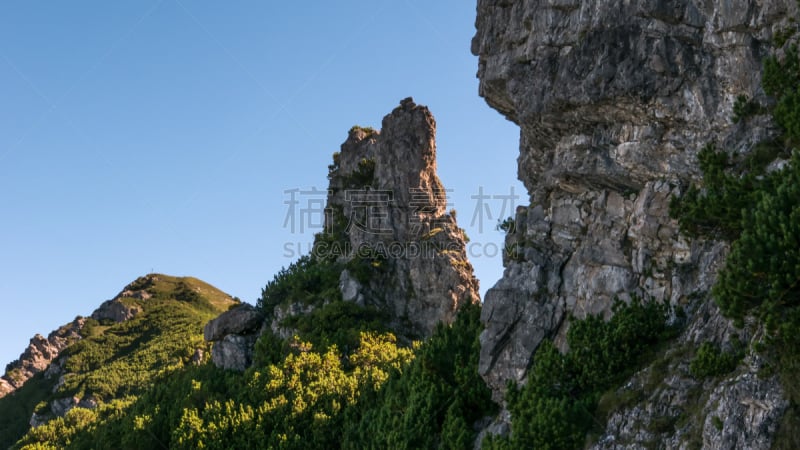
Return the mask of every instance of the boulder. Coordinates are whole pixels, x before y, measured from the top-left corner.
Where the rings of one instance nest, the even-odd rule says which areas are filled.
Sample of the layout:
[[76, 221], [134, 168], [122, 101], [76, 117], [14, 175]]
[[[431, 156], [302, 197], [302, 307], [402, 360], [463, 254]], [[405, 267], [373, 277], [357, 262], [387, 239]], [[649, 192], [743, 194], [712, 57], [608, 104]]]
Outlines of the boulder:
[[219, 341], [228, 335], [237, 334], [241, 335], [254, 333], [258, 331], [264, 321], [265, 317], [262, 311], [249, 304], [245, 303], [224, 313], [207, 323], [204, 329], [204, 337], [206, 341]]
[[212, 350], [212, 362], [219, 368], [238, 371], [244, 371], [251, 365], [252, 361], [254, 346], [258, 336], [254, 335], [241, 336], [243, 335], [230, 334], [225, 336], [221, 340], [214, 342]]

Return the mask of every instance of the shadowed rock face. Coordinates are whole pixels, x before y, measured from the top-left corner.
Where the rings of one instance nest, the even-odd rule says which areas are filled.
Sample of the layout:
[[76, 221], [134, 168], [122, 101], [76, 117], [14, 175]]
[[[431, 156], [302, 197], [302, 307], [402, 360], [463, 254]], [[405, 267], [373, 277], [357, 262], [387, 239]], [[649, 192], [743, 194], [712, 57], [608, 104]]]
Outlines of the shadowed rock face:
[[[505, 258], [505, 275], [486, 295], [482, 318], [487, 327], [481, 338], [480, 372], [501, 400], [507, 380], [524, 381], [535, 350], [543, 338], [552, 337], [564, 349], [569, 313], [581, 318], [590, 313], [609, 315], [614, 296], [625, 300], [633, 293], [686, 306], [691, 313], [710, 288], [726, 252], [725, 244], [684, 240], [668, 215], [669, 199], [699, 175], [696, 155], [707, 142], [741, 153], [776, 133], [768, 117], [757, 116], [735, 126], [731, 120], [733, 102], [742, 93], [764, 104], [768, 102], [760, 86], [761, 59], [769, 52], [771, 36], [788, 25], [788, 17], [798, 15], [795, 0], [735, 0], [720, 2], [681, 0], [479, 0], [472, 50], [479, 58], [480, 93], [489, 104], [521, 127], [518, 177], [529, 190], [530, 206], [517, 211], [514, 230], [507, 235], [507, 247], [518, 250]], [[609, 436], [626, 437], [641, 443], [654, 436], [637, 433], [658, 413], [670, 414], [685, 404], [669, 404], [663, 391], [639, 409], [636, 428], [632, 417], [622, 416], [609, 425]], [[749, 446], [769, 421], [781, 415], [786, 402], [770, 402], [765, 418], [735, 425], [750, 431], [735, 434], [727, 423], [722, 432], [739, 437], [725, 442]], [[698, 343], [703, 322], [690, 314], [690, 330], [681, 343]], [[772, 380], [753, 390], [770, 391], [769, 398], [780, 398], [780, 386]], [[732, 333], [720, 331], [707, 338], [727, 345]], [[713, 306], [700, 309], [728, 326]], [[675, 389], [685, 394], [688, 385]]]
[[248, 304], [243, 304], [223, 313], [208, 323], [204, 328], [204, 339], [207, 341], [215, 341], [220, 340], [225, 336], [231, 334], [247, 334], [257, 332], [261, 327], [265, 318], [263, 312]]
[[[451, 323], [460, 304], [479, 301], [478, 284], [466, 256], [464, 234], [457, 225], [455, 216], [447, 211], [446, 193], [436, 173], [435, 120], [427, 107], [417, 105], [409, 97], [383, 119], [381, 131], [367, 130], [354, 127], [340, 151], [337, 168], [331, 172], [327, 210], [333, 212], [326, 220], [326, 227], [333, 230], [345, 228], [344, 238], [348, 247], [388, 254], [369, 280], [360, 280], [348, 271], [342, 272], [341, 287], [344, 299], [379, 307], [389, 313], [394, 328], [411, 336], [429, 336], [438, 322]], [[361, 185], [353, 180], [353, 175], [363, 168], [365, 160], [374, 163], [373, 175]], [[367, 196], [369, 200], [361, 203], [358, 196]], [[341, 259], [350, 260], [352, 255]]]
[[214, 342], [212, 349], [212, 361], [218, 367], [232, 370], [243, 371], [251, 365], [255, 343], [264, 323], [265, 316], [262, 311], [248, 304], [243, 304], [223, 313], [204, 326], [204, 340]]

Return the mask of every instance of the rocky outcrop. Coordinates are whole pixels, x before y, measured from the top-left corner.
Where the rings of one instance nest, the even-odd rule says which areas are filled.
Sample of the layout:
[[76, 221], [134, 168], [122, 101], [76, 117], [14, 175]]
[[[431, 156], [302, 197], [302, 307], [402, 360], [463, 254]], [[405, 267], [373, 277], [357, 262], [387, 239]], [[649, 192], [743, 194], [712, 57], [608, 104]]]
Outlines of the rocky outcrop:
[[100, 321], [105, 321], [109, 320], [118, 323], [129, 320], [142, 312], [142, 307], [127, 299], [140, 300], [148, 300], [153, 296], [146, 289], [140, 289], [134, 290], [128, 288], [139, 283], [151, 283], [157, 280], [157, 277], [151, 275], [147, 277], [142, 277], [130, 285], [113, 299], [104, 302], [92, 313], [91, 318]]
[[[454, 211], [447, 211], [447, 194], [436, 173], [435, 121], [429, 110], [408, 98], [383, 119], [381, 131], [354, 126], [329, 167], [329, 185], [323, 232], [317, 234], [312, 256], [317, 261], [336, 262], [341, 298], [381, 312], [388, 322], [387, 326], [405, 340], [430, 336], [438, 323], [451, 323], [460, 306], [479, 301], [478, 284], [467, 258], [464, 232], [457, 225]], [[260, 334], [266, 332], [288, 340], [298, 333], [288, 323], [293, 317], [310, 314], [316, 309], [335, 301], [338, 296], [333, 287], [331, 298], [278, 302], [264, 316], [253, 307], [245, 306], [226, 312], [205, 327], [205, 340], [213, 341], [212, 360], [219, 367], [242, 371], [251, 364], [254, 344]]]
[[466, 255], [463, 230], [458, 227], [454, 213], [447, 210], [447, 194], [436, 173], [435, 121], [428, 108], [415, 104], [410, 97], [383, 119], [381, 131], [354, 127], [331, 166], [329, 195], [327, 203], [326, 232], [339, 240], [324, 246], [317, 245], [315, 252], [336, 257], [342, 261], [363, 263], [363, 271], [358, 268], [341, 272], [340, 285], [344, 299], [375, 307], [390, 313], [393, 328], [414, 337], [429, 336], [438, 322], [451, 323], [460, 304], [479, 301], [478, 284]]
[[33, 412], [29, 421], [29, 425], [34, 428], [45, 424], [56, 417], [63, 417], [71, 410], [76, 407], [87, 409], [94, 409], [98, 407], [98, 402], [94, 397], [90, 396], [83, 399], [76, 396], [72, 397], [66, 397], [53, 400], [49, 403], [49, 409], [44, 411]]
[[293, 316], [297, 316], [311, 313], [315, 309], [315, 305], [310, 305], [299, 303], [290, 303], [276, 306], [271, 315], [271, 319], [269, 322], [269, 329], [274, 335], [282, 339], [290, 339], [298, 333], [294, 328], [285, 325], [285, 320]]
[[[608, 315], [614, 297], [625, 299], [633, 293], [683, 306], [691, 313], [699, 312], [726, 252], [725, 244], [684, 240], [668, 213], [669, 199], [698, 176], [697, 152], [708, 142], [740, 153], [776, 133], [767, 116], [756, 116], [736, 125], [731, 122], [733, 102], [742, 93], [765, 105], [768, 101], [760, 87], [761, 60], [768, 52], [772, 36], [789, 25], [789, 17], [797, 15], [797, 2], [786, 0], [712, 2], [647, 0], [621, 2], [614, 0], [479, 0], [473, 51], [479, 58], [480, 93], [489, 104], [521, 127], [518, 175], [529, 191], [531, 206], [517, 210], [514, 226], [507, 238], [504, 278], [487, 292], [482, 317], [487, 327], [481, 337], [480, 372], [500, 400], [507, 380], [524, 381], [533, 353], [543, 339], [553, 336], [562, 349], [570, 313], [578, 318], [593, 312]], [[763, 427], [759, 417], [775, 418], [785, 405], [777, 401], [758, 400], [768, 407], [763, 415], [728, 411], [740, 419], [723, 420], [721, 432], [734, 447], [761, 447], [756, 436]], [[737, 372], [736, 376], [709, 388], [733, 400], [738, 392], [760, 392], [753, 398], [774, 399], [781, 396], [778, 383]], [[730, 324], [715, 311], [706, 311], [706, 318], [690, 317], [692, 323], [705, 324], [707, 316], [716, 318], [714, 327], [729, 328]], [[665, 405], [662, 398], [650, 398], [639, 406], [655, 411]], [[707, 411], [737, 402], [715, 401], [700, 407]], [[697, 341], [688, 331], [677, 345], [694, 345]], [[608, 437], [622, 433], [611, 422]], [[687, 393], [686, 386], [677, 388], [678, 395]], [[633, 423], [633, 408], [626, 417]]]
[[652, 447], [659, 444], [666, 448], [690, 448], [721, 449], [737, 448], [762, 449], [771, 448], [780, 421], [789, 404], [777, 376], [763, 376], [763, 362], [757, 353], [749, 351], [735, 371], [721, 378], [697, 379], [689, 373], [689, 365], [696, 348], [704, 342], [712, 342], [727, 349], [762, 337], [762, 333], [749, 327], [738, 329], [720, 315], [715, 305], [707, 302], [701, 304], [683, 334], [671, 348], [653, 364], [636, 374], [612, 395], [615, 401], [621, 405], [608, 416], [605, 432], [591, 448], [620, 450], [635, 447]]
[[225, 312], [205, 325], [204, 332], [204, 340], [213, 342], [212, 353], [212, 361], [218, 367], [231, 370], [244, 371], [252, 362], [254, 344], [260, 332], [266, 316], [258, 309], [246, 303]]
[[204, 337], [206, 341], [217, 341], [230, 334], [251, 334], [259, 330], [264, 320], [264, 316], [262, 312], [251, 305], [244, 303], [222, 314], [208, 323], [204, 328]]
[[255, 334], [243, 335], [232, 334], [224, 336], [221, 340], [214, 342], [212, 350], [212, 362], [219, 368], [242, 372], [252, 365], [254, 348], [258, 335]]
[[[47, 370], [46, 377], [51, 378], [61, 374], [61, 364], [56, 364], [51, 367], [51, 362], [55, 361], [60, 352], [81, 338], [80, 332], [87, 319], [79, 316], [72, 322], [50, 333], [46, 339], [38, 333], [32, 338], [28, 347], [21, 355], [19, 359], [7, 365], [5, 374], [0, 380], [0, 398], [19, 388], [29, 379], [38, 373]], [[129, 285], [113, 299], [105, 301], [91, 314], [91, 318], [98, 321], [112, 321], [118, 323], [131, 319], [143, 310], [134, 300], [148, 300], [153, 296], [146, 289], [159, 279], [153, 274], [139, 278]]]
[[20, 387], [31, 378], [38, 373], [46, 370], [52, 361], [56, 359], [60, 352], [73, 343], [81, 339], [80, 331], [85, 323], [85, 318], [77, 317], [74, 321], [55, 330], [49, 334], [47, 338], [37, 333], [30, 341], [30, 344], [21, 355], [19, 359], [8, 364], [5, 373], [0, 380], [0, 397], [7, 395]]
[[[32, 338], [28, 347], [21, 355], [19, 359], [7, 365], [5, 374], [0, 380], [0, 398], [21, 387], [29, 379], [37, 373], [47, 370], [47, 376], [51, 377], [60, 374], [60, 365], [50, 366], [60, 352], [73, 343], [81, 339], [80, 332], [87, 319], [79, 316], [71, 323], [63, 326], [49, 334], [46, 339], [38, 333]], [[133, 290], [127, 288], [111, 300], [105, 301], [91, 314], [91, 318], [98, 321], [112, 321], [118, 323], [131, 319], [142, 310], [140, 306], [125, 299], [131, 299], [146, 300], [152, 297], [145, 289]], [[143, 276], [129, 287], [146, 280]]]
[[123, 322], [132, 318], [142, 311], [140, 306], [133, 304], [127, 304], [118, 299], [114, 299], [112, 300], [108, 300], [101, 304], [101, 306], [92, 313], [91, 318], [100, 321], [104, 321], [109, 320], [118, 323]]

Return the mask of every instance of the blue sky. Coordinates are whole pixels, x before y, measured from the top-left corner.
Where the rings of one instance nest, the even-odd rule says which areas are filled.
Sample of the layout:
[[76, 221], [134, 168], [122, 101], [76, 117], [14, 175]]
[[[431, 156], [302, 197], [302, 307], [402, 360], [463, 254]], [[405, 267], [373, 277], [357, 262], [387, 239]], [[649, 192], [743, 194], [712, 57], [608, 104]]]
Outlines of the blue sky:
[[477, 60], [469, 51], [474, 28], [475, 4], [461, 0], [320, 1], [298, 2], [228, 2], [165, 0], [133, 2], [3, 2], [0, 6], [0, 293], [0, 362], [16, 359], [34, 333], [44, 334], [79, 315], [86, 315], [136, 277], [152, 272], [195, 276], [252, 303], [273, 274], [297, 257], [287, 255], [285, 247], [306, 246], [314, 235], [285, 229], [287, 189], [327, 188], [327, 166], [353, 124], [379, 128], [382, 117], [408, 96], [430, 107], [438, 122], [438, 172], [472, 241], [472, 259], [484, 293], [502, 274], [501, 257], [484, 255], [502, 242], [502, 234], [494, 229], [503, 201], [490, 197], [482, 214], [475, 215], [478, 190], [489, 196], [508, 195], [512, 187], [524, 204], [527, 196], [516, 178], [518, 129], [478, 97]]

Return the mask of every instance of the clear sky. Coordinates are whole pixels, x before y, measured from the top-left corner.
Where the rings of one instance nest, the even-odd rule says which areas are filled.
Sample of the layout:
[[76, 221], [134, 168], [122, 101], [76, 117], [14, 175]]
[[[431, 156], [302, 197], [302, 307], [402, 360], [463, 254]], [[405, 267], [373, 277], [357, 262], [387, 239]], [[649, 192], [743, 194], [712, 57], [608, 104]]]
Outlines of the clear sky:
[[[263, 286], [283, 266], [295, 259], [285, 248], [311, 243], [314, 229], [304, 233], [284, 227], [289, 189], [327, 188], [327, 166], [353, 124], [379, 128], [382, 117], [408, 96], [430, 107], [438, 122], [438, 172], [472, 241], [470, 255], [484, 292], [502, 276], [501, 256], [490, 257], [503, 235], [494, 229], [503, 203], [499, 198], [514, 188], [520, 204], [528, 200], [516, 177], [518, 129], [478, 97], [477, 58], [470, 54], [470, 40], [474, 33], [475, 3], [463, 0], [277, 1], [226, 2], [189, 0], [33, 2], [19, 0], [0, 3], [0, 357], [3, 363], [17, 358], [35, 332], [44, 334], [80, 315], [87, 315], [137, 277], [150, 272], [196, 276], [248, 302], [255, 302]], [[476, 217], [480, 188], [488, 198]]]

